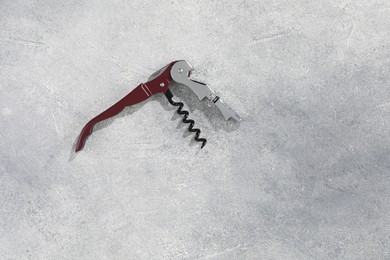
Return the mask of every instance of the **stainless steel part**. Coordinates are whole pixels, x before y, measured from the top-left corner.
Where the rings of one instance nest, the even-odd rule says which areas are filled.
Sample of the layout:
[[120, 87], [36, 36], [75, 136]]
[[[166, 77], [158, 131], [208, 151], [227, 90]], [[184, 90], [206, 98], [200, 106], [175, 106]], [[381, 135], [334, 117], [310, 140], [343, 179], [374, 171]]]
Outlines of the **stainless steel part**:
[[227, 105], [223, 102], [207, 84], [196, 81], [189, 78], [190, 72], [195, 69], [185, 60], [181, 60], [176, 62], [171, 69], [171, 75], [172, 79], [176, 82], [187, 86], [197, 95], [200, 100], [202, 100], [206, 97], [211, 100], [218, 108], [225, 119], [226, 120], [233, 118], [234, 120], [241, 121], [241, 118]]
[[156, 78], [162, 74], [164, 72], [168, 65], [167, 65], [162, 68], [156, 71], [152, 74], [151, 75], [148, 79], [148, 81], [150, 81]]

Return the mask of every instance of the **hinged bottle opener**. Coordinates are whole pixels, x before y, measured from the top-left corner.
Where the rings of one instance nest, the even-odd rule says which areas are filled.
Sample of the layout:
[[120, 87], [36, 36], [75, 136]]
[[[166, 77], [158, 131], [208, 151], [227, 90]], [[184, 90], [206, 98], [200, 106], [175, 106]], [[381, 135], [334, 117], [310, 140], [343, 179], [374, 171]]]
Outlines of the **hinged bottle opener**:
[[95, 117], [86, 124], [80, 133], [76, 148], [76, 152], [80, 151], [84, 146], [86, 139], [92, 132], [94, 125], [99, 122], [119, 114], [126, 106], [130, 106], [141, 102], [147, 99], [153, 95], [161, 92], [165, 94], [170, 104], [178, 107], [177, 114], [184, 115], [182, 121], [185, 123], [189, 124], [188, 130], [195, 133], [195, 140], [202, 143], [201, 148], [203, 148], [207, 141], [205, 138], [199, 138], [200, 130], [196, 128], [193, 128], [195, 122], [188, 118], [189, 112], [182, 109], [184, 105], [182, 102], [176, 102], [172, 100], [173, 95], [169, 89], [173, 82], [188, 86], [198, 97], [201, 101], [206, 97], [212, 101], [217, 107], [223, 116], [225, 120], [232, 119], [239, 121], [242, 119], [227, 105], [221, 100], [207, 84], [196, 81], [190, 78], [191, 71], [193, 71], [193, 67], [185, 60], [180, 60], [172, 62], [166, 66], [151, 75], [148, 82], [142, 83], [123, 98], [105, 111]]

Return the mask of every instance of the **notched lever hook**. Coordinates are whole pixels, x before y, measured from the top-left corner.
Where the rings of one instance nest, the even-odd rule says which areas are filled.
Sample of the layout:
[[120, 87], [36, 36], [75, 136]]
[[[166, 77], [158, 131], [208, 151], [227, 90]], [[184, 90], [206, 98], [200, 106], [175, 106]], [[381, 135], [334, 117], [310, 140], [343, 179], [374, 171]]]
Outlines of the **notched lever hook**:
[[198, 96], [199, 100], [202, 100], [206, 97], [212, 101], [217, 107], [223, 116], [225, 120], [229, 120], [231, 118], [237, 121], [241, 121], [241, 119], [227, 104], [223, 102], [221, 98], [215, 94], [215, 93], [207, 84], [194, 80], [190, 78], [191, 71], [195, 70], [186, 60], [182, 60], [177, 62], [172, 66], [171, 73], [172, 79], [176, 82], [187, 86]]

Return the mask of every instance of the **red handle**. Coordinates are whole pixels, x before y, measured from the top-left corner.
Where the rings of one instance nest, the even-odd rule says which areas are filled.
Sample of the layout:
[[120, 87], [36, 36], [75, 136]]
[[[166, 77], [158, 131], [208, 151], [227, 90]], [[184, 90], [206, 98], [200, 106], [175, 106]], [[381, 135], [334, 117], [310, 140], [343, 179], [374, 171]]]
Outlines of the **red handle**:
[[127, 106], [133, 105], [141, 102], [145, 100], [156, 93], [163, 92], [165, 93], [168, 89], [172, 80], [170, 74], [170, 70], [174, 62], [168, 65], [164, 72], [156, 78], [146, 83], [142, 83], [127, 95], [115, 104], [103, 112], [92, 119], [85, 125], [80, 134], [77, 143], [76, 148], [76, 152], [77, 152], [83, 149], [85, 142], [88, 137], [92, 132], [93, 128], [97, 123], [114, 116], [118, 114]]

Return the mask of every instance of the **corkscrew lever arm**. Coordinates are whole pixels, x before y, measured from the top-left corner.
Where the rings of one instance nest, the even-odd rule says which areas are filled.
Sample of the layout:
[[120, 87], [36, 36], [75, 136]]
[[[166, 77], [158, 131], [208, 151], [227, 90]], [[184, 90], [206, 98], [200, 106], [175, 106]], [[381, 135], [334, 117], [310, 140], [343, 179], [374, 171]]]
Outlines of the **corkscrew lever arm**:
[[198, 96], [199, 100], [203, 100], [206, 97], [212, 101], [217, 107], [223, 116], [225, 120], [229, 120], [231, 118], [237, 121], [241, 121], [241, 119], [228, 105], [224, 103], [220, 97], [216, 95], [212, 89], [206, 84], [198, 81], [192, 80], [190, 77], [191, 71], [195, 70], [186, 60], [181, 60], [174, 63], [171, 70], [171, 75], [172, 79], [176, 82], [187, 86]]
[[109, 118], [114, 116], [118, 114], [127, 106], [133, 105], [143, 101], [149, 97], [145, 89], [145, 85], [141, 84], [119, 101], [115, 104], [103, 112], [92, 119], [85, 125], [80, 134], [76, 147], [76, 152], [80, 151], [84, 146], [85, 142], [88, 137], [92, 132], [94, 126], [98, 123]]
[[94, 126], [98, 123], [109, 118], [114, 116], [118, 114], [127, 106], [134, 105], [143, 101], [147, 99], [151, 96], [157, 93], [162, 92], [166, 92], [171, 84], [172, 79], [170, 75], [170, 71], [172, 66], [174, 62], [163, 68], [155, 73], [151, 79], [147, 83], [142, 83], [133, 90], [127, 95], [115, 104], [103, 112], [92, 119], [85, 125], [80, 134], [76, 146], [76, 152], [77, 152], [83, 149], [85, 142], [88, 137], [92, 132]]

